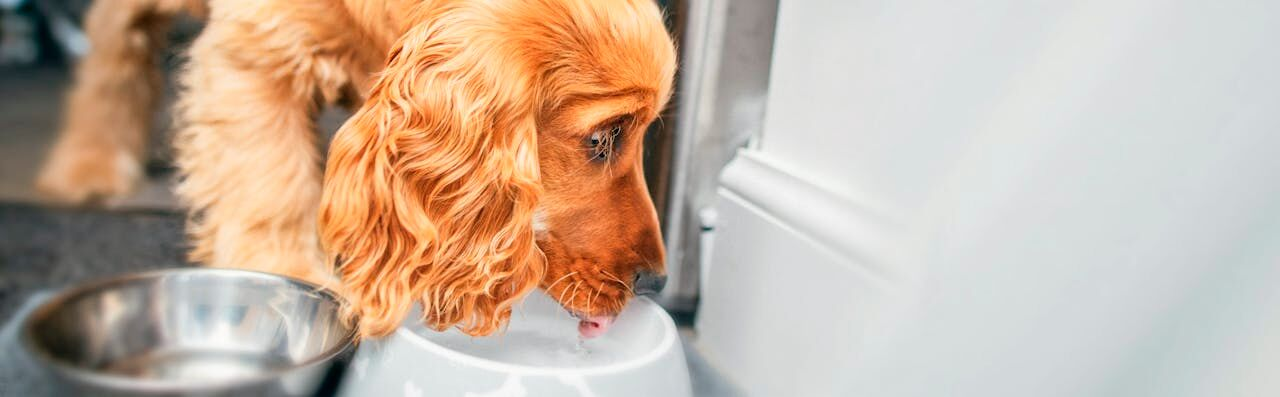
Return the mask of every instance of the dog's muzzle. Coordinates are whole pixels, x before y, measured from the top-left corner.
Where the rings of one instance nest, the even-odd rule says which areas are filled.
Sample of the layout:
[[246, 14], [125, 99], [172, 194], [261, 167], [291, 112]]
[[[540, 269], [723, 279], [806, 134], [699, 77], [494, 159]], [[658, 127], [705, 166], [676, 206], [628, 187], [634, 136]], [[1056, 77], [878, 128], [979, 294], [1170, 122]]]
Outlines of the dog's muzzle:
[[655, 272], [647, 270], [642, 270], [637, 272], [633, 281], [633, 288], [637, 296], [651, 296], [656, 295], [662, 291], [667, 281], [667, 276], [659, 274]]

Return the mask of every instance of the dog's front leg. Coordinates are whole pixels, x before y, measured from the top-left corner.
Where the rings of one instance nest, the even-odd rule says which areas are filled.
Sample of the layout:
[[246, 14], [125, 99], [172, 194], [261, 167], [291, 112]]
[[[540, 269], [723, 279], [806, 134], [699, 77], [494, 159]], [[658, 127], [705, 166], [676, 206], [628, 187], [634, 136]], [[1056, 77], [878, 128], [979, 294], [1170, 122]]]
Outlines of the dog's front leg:
[[188, 227], [192, 240], [191, 260], [208, 266], [240, 268], [270, 272], [328, 284], [331, 272], [322, 262], [317, 240], [315, 214], [321, 191], [321, 160], [314, 123], [322, 83], [318, 69], [322, 63], [286, 26], [275, 25], [271, 31], [260, 30], [249, 21], [223, 20], [215, 7], [213, 18], [190, 50], [190, 67], [180, 79], [185, 88], [179, 103], [179, 131], [175, 141], [182, 179], [177, 192], [189, 209]]

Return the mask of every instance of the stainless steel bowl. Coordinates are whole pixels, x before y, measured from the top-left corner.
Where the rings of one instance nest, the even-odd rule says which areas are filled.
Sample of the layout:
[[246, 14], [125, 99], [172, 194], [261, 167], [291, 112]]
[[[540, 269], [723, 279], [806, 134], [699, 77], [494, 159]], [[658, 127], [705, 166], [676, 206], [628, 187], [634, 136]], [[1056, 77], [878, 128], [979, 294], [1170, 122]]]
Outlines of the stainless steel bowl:
[[36, 308], [23, 324], [21, 345], [62, 384], [87, 395], [308, 395], [313, 394], [333, 365], [352, 350], [356, 334], [338, 318], [339, 300], [334, 294], [296, 280], [270, 274], [236, 270], [192, 268], [140, 273], [92, 282], [65, 290]]

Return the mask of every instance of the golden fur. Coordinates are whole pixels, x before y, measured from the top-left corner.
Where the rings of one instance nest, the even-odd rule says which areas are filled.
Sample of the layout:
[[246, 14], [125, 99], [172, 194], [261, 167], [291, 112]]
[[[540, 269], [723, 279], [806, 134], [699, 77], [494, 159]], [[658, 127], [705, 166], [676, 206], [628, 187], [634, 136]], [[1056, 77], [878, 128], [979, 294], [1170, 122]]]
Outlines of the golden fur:
[[76, 68], [75, 81], [66, 101], [61, 133], [46, 163], [37, 178], [37, 187], [49, 197], [62, 203], [75, 204], [98, 201], [128, 195], [142, 178], [148, 132], [151, 127], [152, 111], [159, 99], [162, 77], [153, 64], [155, 56], [164, 45], [168, 27], [173, 16], [184, 10], [197, 16], [204, 14], [204, 3], [198, 0], [100, 0], [91, 4], [83, 24], [92, 49]]
[[[190, 49], [189, 67], [182, 73], [176, 144], [182, 180], [177, 193], [190, 208], [191, 259], [209, 266], [246, 268], [285, 274], [332, 286], [346, 295], [366, 337], [391, 333], [416, 302], [432, 328], [456, 326], [473, 335], [494, 332], [508, 319], [512, 302], [538, 286], [579, 315], [616, 315], [632, 294], [629, 280], [639, 271], [662, 272], [663, 252], [656, 217], [645, 188], [641, 164], [643, 131], [667, 104], [675, 68], [674, 51], [656, 6], [648, 0], [298, 1], [276, 0], [214, 0], [208, 3], [209, 23]], [[319, 109], [335, 102], [359, 107], [331, 142], [326, 167], [313, 121]], [[91, 184], [78, 176], [52, 173], [50, 186]], [[50, 164], [73, 161], [74, 151], [54, 153]], [[136, 113], [155, 101], [149, 98], [124, 104]], [[82, 65], [75, 93], [92, 84]], [[97, 117], [85, 112], [73, 100], [70, 118]], [[87, 187], [92, 194], [115, 195], [122, 191]], [[62, 139], [79, 134], [70, 122]]]

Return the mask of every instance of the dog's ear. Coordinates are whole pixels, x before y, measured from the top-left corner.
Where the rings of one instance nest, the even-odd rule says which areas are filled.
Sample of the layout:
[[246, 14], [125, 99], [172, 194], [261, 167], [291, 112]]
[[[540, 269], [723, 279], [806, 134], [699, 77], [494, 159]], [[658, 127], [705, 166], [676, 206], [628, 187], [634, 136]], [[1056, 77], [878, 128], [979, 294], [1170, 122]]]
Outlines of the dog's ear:
[[541, 188], [536, 142], [534, 75], [518, 55], [521, 51], [476, 33], [465, 23], [446, 20], [417, 25], [394, 46], [386, 66], [362, 108], [339, 130], [330, 146], [319, 218], [321, 239], [342, 280], [343, 293], [349, 300], [347, 314], [358, 316], [362, 336], [380, 336], [394, 331], [415, 303], [421, 303], [425, 323], [438, 331], [454, 325], [473, 336], [491, 333], [505, 324], [513, 303], [536, 286], [544, 274], [545, 260], [535, 244], [532, 220]]

